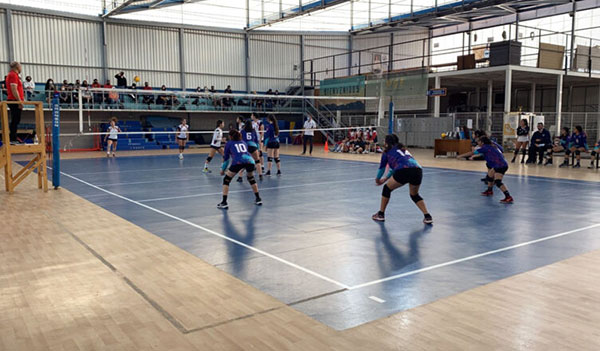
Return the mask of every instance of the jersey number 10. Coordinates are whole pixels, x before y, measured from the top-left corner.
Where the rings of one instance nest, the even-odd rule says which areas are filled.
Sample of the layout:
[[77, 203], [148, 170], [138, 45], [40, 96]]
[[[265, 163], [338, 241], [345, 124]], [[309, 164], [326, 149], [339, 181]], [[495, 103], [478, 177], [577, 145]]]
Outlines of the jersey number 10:
[[236, 144], [234, 145], [238, 153], [242, 153], [247, 152], [247, 148], [245, 143], [244, 145], [243, 143], [241, 144]]

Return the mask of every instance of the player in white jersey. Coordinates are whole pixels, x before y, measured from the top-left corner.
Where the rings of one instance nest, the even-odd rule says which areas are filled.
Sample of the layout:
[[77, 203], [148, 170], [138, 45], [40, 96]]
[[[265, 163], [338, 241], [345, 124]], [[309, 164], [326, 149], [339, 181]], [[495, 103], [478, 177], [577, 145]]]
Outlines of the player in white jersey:
[[183, 154], [186, 144], [189, 139], [189, 132], [188, 134], [189, 127], [186, 122], [186, 121], [185, 117], [181, 120], [181, 124], [177, 127], [177, 131], [179, 132], [177, 135], [177, 140], [179, 148], [179, 159], [184, 159]]
[[224, 128], [224, 123], [221, 119], [217, 121], [217, 126], [213, 134], [212, 141], [211, 140], [209, 155], [206, 160], [203, 172], [208, 173], [212, 173], [207, 167], [217, 151], [222, 157], [224, 155], [223, 146], [222, 147], [223, 137], [223, 133], [222, 128]]
[[106, 149], [107, 153], [107, 157], [110, 157], [111, 149], [112, 146], [112, 157], [116, 157], [115, 152], [117, 148], [118, 137], [118, 133], [121, 132], [120, 128], [116, 125], [117, 121], [116, 117], [113, 117], [110, 122], [108, 129], [107, 128], [108, 133], [105, 137], [104, 141], [108, 143]]
[[252, 114], [251, 117], [252, 121], [252, 125], [258, 136], [259, 140], [259, 155], [261, 162], [261, 174], [264, 173], [264, 169], [263, 154], [263, 149], [267, 147], [263, 144], [264, 136], [264, 126], [260, 119], [254, 114]]

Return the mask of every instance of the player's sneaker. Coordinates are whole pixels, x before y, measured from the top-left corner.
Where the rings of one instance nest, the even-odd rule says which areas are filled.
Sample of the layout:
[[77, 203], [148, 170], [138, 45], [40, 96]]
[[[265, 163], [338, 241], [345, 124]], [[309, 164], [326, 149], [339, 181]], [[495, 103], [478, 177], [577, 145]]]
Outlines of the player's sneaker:
[[255, 198], [255, 205], [260, 206], [262, 205], [262, 200], [261, 198], [257, 198], [256, 200]]
[[210, 169], [206, 168], [205, 168], [201, 171], [204, 173], [212, 173], [212, 171]]
[[588, 169], [592, 169], [595, 168], [594, 162], [592, 161], [590, 165], [589, 164]]
[[379, 212], [376, 212], [372, 217], [373, 220], [381, 222], [385, 221], [385, 216]]
[[580, 168], [581, 167], [579, 163], [578, 163], [574, 165], [573, 164], [573, 168]]
[[493, 191], [489, 190], [487, 190], [481, 193], [482, 196], [488, 196], [486, 197], [493, 196]]
[[568, 162], [563, 162], [563, 163], [559, 165], [559, 168], [567, 167], [569, 166]]
[[242, 183], [243, 181], [244, 180], [240, 177], [238, 177], [237, 180], [238, 183]]
[[265, 176], [271, 176], [271, 172], [269, 171], [268, 170], [265, 174]]
[[278, 170], [277, 173], [278, 177], [279, 176], [282, 174], [280, 170]]
[[429, 214], [425, 214], [424, 216], [423, 223], [426, 224], [432, 224], [433, 222], [432, 216]]
[[228, 203], [224, 202], [220, 202], [222, 203], [217, 204], [217, 208], [220, 209], [228, 209]]
[[179, 154], [179, 159], [182, 160], [183, 160], [184, 156], [183, 158], [183, 154]]
[[514, 200], [512, 196], [508, 196], [503, 199], [499, 201], [502, 203], [509, 204], [510, 204], [514, 202]]

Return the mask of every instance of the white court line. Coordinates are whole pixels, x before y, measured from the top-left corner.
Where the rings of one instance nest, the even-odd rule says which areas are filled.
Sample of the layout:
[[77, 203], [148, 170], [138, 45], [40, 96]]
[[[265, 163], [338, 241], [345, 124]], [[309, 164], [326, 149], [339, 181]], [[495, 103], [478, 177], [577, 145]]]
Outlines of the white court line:
[[385, 303], [386, 301], [378, 297], [374, 296], [369, 296], [369, 300], [370, 299], [376, 302], [381, 303]]
[[194, 223], [149, 206], [115, 193], [107, 190], [68, 174], [61, 172], [62, 175], [73, 179], [98, 190], [152, 211], [196, 228], [223, 239], [231, 242], [275, 260], [316, 277], [345, 289], [349, 289], [349, 286], [334, 280], [330, 278], [298, 265], [286, 260], [244, 243]]
[[353, 286], [348, 289], [353, 290], [401, 278], [432, 270], [479, 258], [525, 246], [549, 240], [568, 235], [594, 228], [600, 227], [600, 222], [592, 225], [556, 234], [529, 241], [498, 249], [478, 254], [455, 260], [407, 272], [377, 280]]
[[[576, 184], [580, 185], [583, 183], [591, 185], [600, 185], [600, 182], [596, 182], [587, 180], [563, 179], [552, 178], [548, 178], [540, 176], [532, 175], [505, 174], [504, 177], [507, 178], [515, 178], [521, 180], [529, 180], [550, 182], [554, 183], [571, 184]], [[455, 173], [462, 174], [466, 173], [477, 174], [486, 174], [486, 170], [479, 171], [467, 170], [452, 170], [443, 168], [431, 167], [427, 167], [427, 169], [439, 169], [439, 172], [431, 172], [434, 173]]]
[[[279, 186], [263, 188], [258, 189], [261, 191], [292, 188], [307, 187], [317, 185], [334, 184], [343, 183], [360, 182], [358, 181], [374, 180], [374, 177], [370, 177], [368, 178], [361, 178], [357, 179], [336, 181], [322, 182], [309, 183], [292, 185], [284, 186]], [[188, 198], [208, 196], [217, 195], [221, 195], [223, 192], [217, 192], [213, 193], [209, 193], [195, 194], [179, 196], [149, 199], [139, 200], [140, 203], [162, 201], [179, 199]], [[243, 190], [233, 190], [228, 193], [235, 193], [252, 192], [252, 189], [245, 189]]]

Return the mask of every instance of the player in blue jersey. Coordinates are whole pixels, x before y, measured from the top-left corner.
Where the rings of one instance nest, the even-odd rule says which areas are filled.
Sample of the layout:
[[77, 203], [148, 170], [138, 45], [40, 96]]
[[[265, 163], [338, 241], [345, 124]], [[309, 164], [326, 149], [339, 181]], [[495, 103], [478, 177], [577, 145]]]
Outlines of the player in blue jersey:
[[570, 139], [570, 151], [575, 154], [576, 158], [576, 162], [573, 166], [573, 168], [580, 168], [581, 152], [586, 152], [588, 148], [587, 141], [587, 134], [583, 131], [582, 127], [578, 125], [575, 129]]
[[268, 122], [266, 125], [264, 144], [266, 145], [268, 158], [266, 175], [269, 176], [271, 175], [271, 169], [273, 160], [275, 161], [277, 168], [277, 175], [281, 175], [281, 167], [279, 155], [280, 142], [279, 139], [279, 128], [277, 120], [274, 115], [268, 115]]
[[501, 151], [489, 138], [484, 136], [484, 137], [479, 138], [479, 148], [474, 151], [475, 155], [483, 155], [489, 168], [488, 173], [486, 178], [488, 189], [481, 194], [484, 196], [493, 196], [493, 188], [494, 184], [504, 193], [505, 198], [499, 202], [506, 203], [513, 203], [514, 201], [507, 188], [502, 181], [504, 175], [508, 169], [508, 164]]
[[[421, 167], [418, 163], [399, 141], [397, 135], [387, 135], [385, 138], [385, 148], [381, 158], [380, 167], [375, 181], [378, 186], [383, 185], [380, 210], [371, 217], [376, 221], [384, 221], [386, 208], [390, 200], [391, 192], [396, 189], [408, 183], [410, 196], [412, 200], [424, 215], [423, 223], [428, 224], [434, 223], [432, 217], [429, 213], [423, 199], [419, 194], [420, 184], [421, 186], [423, 173]], [[389, 173], [384, 177], [386, 166], [389, 166]]]
[[[222, 166], [221, 175], [225, 175], [223, 182], [223, 197], [222, 202], [217, 205], [217, 208], [222, 209], [228, 209], [228, 205], [227, 201], [229, 189], [229, 185], [233, 177], [243, 169], [245, 169], [247, 174], [247, 179], [255, 195], [255, 204], [259, 206], [262, 205], [262, 201], [259, 195], [258, 188], [254, 176], [255, 166], [255, 162], [251, 155], [248, 152], [248, 145], [242, 140], [242, 136], [239, 131], [232, 129], [229, 133], [230, 140], [226, 144], [224, 154], [224, 161]], [[230, 161], [231, 159], [231, 166], [229, 166]]]
[[[261, 163], [261, 159], [259, 151], [260, 143], [258, 134], [255, 129], [252, 121], [250, 120], [245, 122], [244, 128], [242, 132], [242, 139], [248, 146], [248, 153], [252, 156], [255, 161], [258, 170]], [[259, 172], [259, 177], [262, 181], [263, 177], [261, 172]]]

